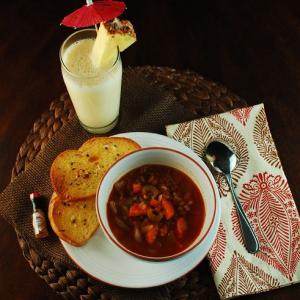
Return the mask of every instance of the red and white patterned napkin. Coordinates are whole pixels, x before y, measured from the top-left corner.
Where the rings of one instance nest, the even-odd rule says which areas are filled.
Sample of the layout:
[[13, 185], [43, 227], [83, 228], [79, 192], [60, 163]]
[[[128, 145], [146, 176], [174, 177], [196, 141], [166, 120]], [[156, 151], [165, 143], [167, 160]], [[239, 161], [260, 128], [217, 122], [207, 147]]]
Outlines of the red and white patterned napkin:
[[232, 175], [237, 194], [257, 236], [260, 243], [260, 251], [255, 254], [248, 253], [244, 247], [237, 216], [230, 191], [224, 176], [216, 174], [216, 178], [221, 198], [221, 221], [216, 238], [208, 256], [215, 282], [219, 295], [223, 299], [266, 291], [292, 284], [300, 281], [300, 221], [298, 212], [270, 132], [263, 104], [244, 108], [180, 124], [166, 126], [167, 135], [189, 147], [202, 158], [204, 150], [211, 141], [217, 139], [225, 142], [234, 150], [240, 160]]

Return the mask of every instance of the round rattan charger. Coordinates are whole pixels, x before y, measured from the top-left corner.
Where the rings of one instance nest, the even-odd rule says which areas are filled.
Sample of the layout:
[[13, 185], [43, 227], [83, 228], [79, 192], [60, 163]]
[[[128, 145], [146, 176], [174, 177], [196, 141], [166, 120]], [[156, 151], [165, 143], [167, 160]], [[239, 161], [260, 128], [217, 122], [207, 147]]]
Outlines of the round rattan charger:
[[[166, 67], [143, 66], [134, 68], [135, 72], [147, 79], [149, 83], [164, 89], [173, 95], [183, 105], [195, 114], [195, 118], [223, 112], [232, 109], [245, 106], [246, 102], [231, 92], [225, 87], [208, 80], [191, 71], [180, 71]], [[40, 255], [17, 233], [17, 237], [24, 256], [34, 271], [52, 288], [65, 299], [122, 299], [106, 285], [91, 278], [78, 269], [69, 270], [66, 266], [50, 262]], [[52, 102], [49, 108], [34, 124], [25, 141], [20, 147], [12, 173], [12, 179], [28, 167], [27, 166], [43, 148], [54, 133], [73, 117], [74, 110], [68, 95], [66, 92]], [[218, 298], [207, 261], [203, 261], [198, 267], [186, 275], [173, 282], [156, 289], [154, 293], [155, 299], [200, 299], [211, 299]], [[132, 291], [128, 288], [125, 299], [133, 299], [138, 297], [136, 290]]]

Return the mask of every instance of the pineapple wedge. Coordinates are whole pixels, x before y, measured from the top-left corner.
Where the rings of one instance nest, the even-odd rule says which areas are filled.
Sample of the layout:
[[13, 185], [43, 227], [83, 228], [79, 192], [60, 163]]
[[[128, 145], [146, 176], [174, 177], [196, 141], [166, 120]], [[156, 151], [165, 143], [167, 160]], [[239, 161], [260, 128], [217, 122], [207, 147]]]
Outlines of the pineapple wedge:
[[120, 20], [116, 18], [112, 21], [108, 22], [102, 22], [98, 31], [96, 39], [92, 50], [91, 57], [92, 62], [95, 68], [104, 68], [102, 69], [110, 68], [114, 63], [117, 57], [118, 49], [117, 51], [117, 47], [121, 53], [123, 51], [136, 41], [136, 35], [133, 27], [131, 23], [127, 20]]

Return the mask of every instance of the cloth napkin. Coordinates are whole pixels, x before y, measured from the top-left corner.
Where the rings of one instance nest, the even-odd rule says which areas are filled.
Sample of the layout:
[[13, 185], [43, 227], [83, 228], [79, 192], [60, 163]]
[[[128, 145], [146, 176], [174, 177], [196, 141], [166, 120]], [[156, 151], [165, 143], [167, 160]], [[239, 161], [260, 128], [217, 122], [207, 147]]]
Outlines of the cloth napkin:
[[258, 238], [260, 245], [260, 251], [255, 254], [248, 253], [244, 246], [240, 230], [238, 219], [229, 188], [223, 175], [214, 173], [219, 190], [221, 201], [221, 220], [216, 239], [209, 252], [208, 257], [216, 286], [221, 299], [225, 299], [243, 295], [259, 293], [289, 285], [300, 281], [300, 221], [298, 212], [270, 132], [263, 104], [252, 106], [192, 121], [166, 126], [167, 135], [189, 147], [201, 157], [204, 157], [204, 150], [212, 140], [219, 140], [225, 142], [234, 150], [238, 157], [238, 165], [232, 174], [237, 194], [245, 212]]

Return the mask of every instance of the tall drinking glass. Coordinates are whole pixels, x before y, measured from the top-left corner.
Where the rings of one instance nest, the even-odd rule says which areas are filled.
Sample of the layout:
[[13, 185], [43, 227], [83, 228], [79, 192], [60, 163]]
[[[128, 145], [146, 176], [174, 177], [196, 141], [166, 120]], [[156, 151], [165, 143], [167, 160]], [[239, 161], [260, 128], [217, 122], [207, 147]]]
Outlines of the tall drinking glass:
[[95, 39], [97, 34], [95, 29], [85, 29], [76, 32], [69, 36], [63, 43], [60, 50], [60, 56], [62, 75], [75, 110], [81, 125], [88, 131], [92, 133], [105, 133], [111, 130], [117, 123], [119, 114], [122, 74], [122, 64], [119, 51], [117, 50], [116, 60], [110, 67], [103, 69], [94, 67], [90, 57]]

